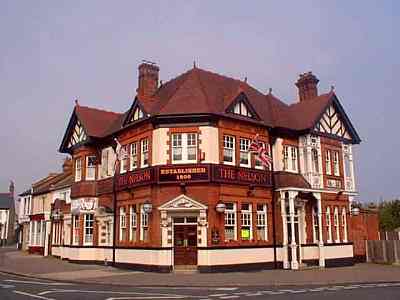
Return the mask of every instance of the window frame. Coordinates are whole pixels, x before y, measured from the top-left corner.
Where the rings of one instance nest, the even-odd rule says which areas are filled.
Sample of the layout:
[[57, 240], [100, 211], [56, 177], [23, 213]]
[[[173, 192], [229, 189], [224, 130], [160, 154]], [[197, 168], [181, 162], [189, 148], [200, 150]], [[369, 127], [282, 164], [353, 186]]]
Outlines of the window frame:
[[[268, 241], [268, 205], [266, 204], [256, 204], [256, 216], [257, 240], [260, 241]], [[259, 235], [259, 231], [260, 231], [263, 230], [264, 232], [264, 239], [261, 239]], [[259, 205], [262, 205], [262, 210], [259, 210]]]
[[[241, 241], [249, 241], [253, 239], [253, 229], [252, 204], [250, 203], [243, 203], [241, 204], [240, 217], [241, 215], [240, 222], [240, 230], [241, 232], [240, 237]], [[245, 240], [242, 236], [242, 230], [246, 230], [247, 228], [249, 231], [249, 238]], [[248, 205], [248, 209], [243, 209], [243, 205]]]
[[334, 156], [333, 159], [333, 170], [334, 176], [340, 176], [340, 166], [339, 151], [333, 151]]
[[[249, 151], [249, 147], [251, 142], [251, 140], [247, 138], [240, 137], [239, 140], [239, 166], [241, 167], [245, 167], [250, 168], [251, 166], [251, 156]], [[242, 154], [246, 156], [247, 160], [247, 164], [242, 163]]]
[[[236, 203], [230, 202], [229, 203], [225, 203], [226, 207], [224, 214], [224, 232], [225, 238], [224, 236], [225, 241], [229, 242], [230, 241], [237, 241], [237, 207]], [[227, 239], [226, 235], [226, 231], [228, 230], [232, 230], [233, 228], [233, 239]], [[232, 204], [232, 208], [227, 208], [231, 206]]]
[[76, 158], [75, 159], [75, 182], [78, 182], [82, 181], [82, 158], [80, 157]]
[[327, 236], [327, 243], [332, 243], [333, 241], [332, 231], [332, 227], [331, 216], [330, 207], [327, 207], [326, 210], [326, 222]]
[[[94, 214], [92, 213], [85, 213], [84, 215], [84, 219], [83, 238], [83, 245], [93, 245], [94, 231]], [[92, 226], [87, 226], [90, 225]]]
[[149, 162], [150, 159], [149, 154], [149, 138], [145, 138], [140, 141], [141, 153], [140, 158], [141, 164], [141, 168], [144, 168], [149, 167], [150, 163]]
[[137, 238], [137, 218], [136, 205], [131, 205], [130, 208], [130, 224], [129, 237], [129, 241], [132, 242], [136, 242]]
[[119, 209], [119, 241], [125, 241], [126, 239], [126, 208], [123, 206], [122, 205]]
[[[235, 165], [236, 161], [235, 152], [236, 154], [236, 144], [235, 146], [236, 141], [236, 137], [232, 135], [226, 134], [224, 134], [223, 137], [223, 154], [222, 152], [223, 157], [222, 158], [223, 164], [230, 165]], [[229, 161], [225, 160], [225, 157], [229, 157], [225, 155], [226, 151], [229, 151], [232, 155], [232, 161]]]
[[130, 144], [129, 151], [129, 170], [132, 171], [138, 168], [138, 147], [138, 142], [135, 141]]
[[[85, 178], [87, 181], [91, 181], [96, 180], [96, 165], [97, 167], [96, 160], [96, 156], [94, 155], [90, 155], [86, 156], [86, 165]], [[90, 161], [93, 164], [89, 166]], [[94, 161], [91, 161], [92, 159]]]
[[331, 158], [331, 152], [328, 148], [326, 151], [325, 149], [325, 163], [326, 175], [332, 175], [332, 171]]

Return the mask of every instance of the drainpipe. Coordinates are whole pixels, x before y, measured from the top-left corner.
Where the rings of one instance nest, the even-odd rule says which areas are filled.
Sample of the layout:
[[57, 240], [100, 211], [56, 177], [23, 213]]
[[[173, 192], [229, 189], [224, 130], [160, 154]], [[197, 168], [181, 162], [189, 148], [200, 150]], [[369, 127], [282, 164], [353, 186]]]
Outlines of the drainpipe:
[[276, 203], [275, 182], [274, 174], [273, 153], [273, 146], [276, 142], [276, 138], [271, 138], [271, 132], [270, 130], [268, 131], [271, 144], [270, 150], [271, 160], [272, 158], [271, 167], [271, 174], [272, 194], [272, 221], [273, 239], [274, 259], [274, 269], [278, 269], [277, 263], [277, 259], [276, 238], [276, 226], [275, 207]]

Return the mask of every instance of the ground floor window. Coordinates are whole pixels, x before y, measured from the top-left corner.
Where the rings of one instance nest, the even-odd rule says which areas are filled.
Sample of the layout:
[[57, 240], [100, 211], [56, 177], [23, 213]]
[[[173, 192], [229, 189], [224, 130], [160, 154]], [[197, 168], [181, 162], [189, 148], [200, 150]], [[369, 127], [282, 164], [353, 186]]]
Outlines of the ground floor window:
[[149, 239], [149, 235], [148, 220], [149, 214], [144, 211], [143, 204], [141, 207], [141, 217], [140, 236], [140, 240], [143, 241], [148, 241]]
[[225, 203], [226, 207], [225, 212], [225, 241], [229, 241], [238, 239], [237, 238], [236, 229], [236, 204], [234, 203]]
[[247, 203], [242, 203], [241, 206], [241, 239], [244, 240], [251, 240], [252, 238], [252, 209], [251, 204]]
[[120, 227], [119, 240], [121, 241], [125, 241], [126, 239], [126, 211], [125, 207], [120, 207]]
[[79, 243], [79, 232], [80, 228], [79, 215], [75, 215], [74, 217], [73, 215], [73, 223], [72, 242], [74, 245], [78, 245]]
[[62, 245], [63, 235], [63, 228], [62, 223], [58, 222], [54, 222], [56, 223], [53, 223], [53, 227], [52, 242], [55, 245]]
[[342, 227], [343, 231], [342, 229], [343, 235], [343, 242], [347, 242], [348, 237], [347, 234], [347, 223], [346, 208], [343, 207], [342, 210]]
[[257, 204], [257, 240], [266, 241], [268, 240], [267, 221], [267, 205], [265, 204]]
[[319, 222], [318, 213], [318, 209], [317, 207], [313, 207], [312, 213], [313, 231], [313, 242], [315, 243], [319, 242]]
[[93, 243], [93, 230], [94, 218], [94, 214], [85, 214], [84, 217], [84, 245], [92, 245]]
[[137, 241], [136, 240], [137, 230], [137, 220], [136, 205], [131, 205], [130, 208], [130, 233], [129, 240], [133, 242]]
[[44, 220], [40, 220], [42, 221], [31, 221], [31, 232], [30, 245], [33, 246], [37, 246], [42, 247], [44, 246], [45, 232], [45, 224]]

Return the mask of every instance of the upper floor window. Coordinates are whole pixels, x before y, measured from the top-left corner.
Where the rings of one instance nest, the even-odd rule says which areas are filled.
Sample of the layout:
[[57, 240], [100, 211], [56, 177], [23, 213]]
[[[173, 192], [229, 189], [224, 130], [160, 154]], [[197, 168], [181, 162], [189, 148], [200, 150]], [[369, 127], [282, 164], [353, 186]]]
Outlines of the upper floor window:
[[249, 139], [241, 138], [240, 139], [240, 166], [246, 167], [250, 167], [250, 152], [248, 151], [249, 149], [250, 141]]
[[96, 162], [96, 156], [87, 156], [86, 159], [86, 180], [95, 180]]
[[140, 119], [143, 118], [144, 115], [142, 110], [138, 107], [137, 107], [134, 112], [132, 119], [132, 121], [135, 121]]
[[339, 153], [338, 151], [334, 151], [333, 154], [333, 159], [334, 175], [336, 176], [340, 176], [339, 165]]
[[326, 172], [327, 175], [331, 175], [332, 174], [331, 165], [331, 154], [330, 150], [326, 150], [325, 156]]
[[251, 113], [247, 107], [244, 102], [240, 101], [241, 102], [236, 103], [234, 107], [233, 112], [236, 114], [242, 115], [248, 117], [253, 117]]
[[236, 204], [234, 203], [226, 203], [225, 216], [225, 239], [226, 241], [235, 240], [237, 239], [236, 228]]
[[286, 146], [286, 144], [283, 148], [283, 168], [284, 170], [297, 172], [298, 170], [298, 151], [297, 147], [293, 146]]
[[130, 170], [133, 170], [137, 168], [138, 161], [137, 148], [137, 142], [133, 142], [135, 143], [131, 143], [130, 148]]
[[[125, 173], [128, 169], [128, 158], [126, 154], [125, 156], [121, 159], [120, 164], [120, 173]], [[127, 153], [127, 146], [125, 145], [123, 146], [122, 146], [125, 151], [125, 153]]]
[[312, 149], [311, 152], [312, 158], [311, 156], [312, 162], [312, 169], [313, 173], [319, 173], [319, 160], [318, 155], [319, 157], [317, 149]]
[[76, 182], [81, 181], [82, 177], [82, 160], [81, 158], [77, 158], [75, 161], [75, 180]]
[[114, 175], [115, 162], [116, 156], [112, 148], [110, 147], [109, 147], [102, 150], [101, 161], [101, 177], [103, 178]]
[[197, 133], [178, 133], [172, 135], [172, 163], [192, 163], [197, 161]]
[[149, 165], [149, 140], [146, 138], [141, 141], [141, 166], [142, 168], [150, 166]]
[[225, 164], [229, 164], [234, 165], [235, 163], [235, 137], [227, 135], [224, 135], [223, 138], [223, 161]]

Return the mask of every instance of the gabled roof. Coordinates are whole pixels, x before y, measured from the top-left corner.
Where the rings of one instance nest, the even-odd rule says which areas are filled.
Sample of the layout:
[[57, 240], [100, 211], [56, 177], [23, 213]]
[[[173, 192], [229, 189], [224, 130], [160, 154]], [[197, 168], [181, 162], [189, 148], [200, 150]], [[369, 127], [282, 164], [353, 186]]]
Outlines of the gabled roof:
[[[239, 119], [246, 119], [271, 128], [281, 128], [298, 132], [312, 132], [328, 106], [333, 103], [337, 106], [351, 135], [353, 143], [359, 143], [360, 139], [333, 91], [323, 94], [311, 99], [288, 105], [275, 96], [271, 92], [265, 95], [245, 82], [195, 67], [190, 70], [161, 85], [152, 97], [141, 98], [137, 95], [129, 110], [124, 113], [118, 113], [76, 105], [60, 148], [60, 152], [68, 152], [67, 140], [77, 119], [81, 122], [89, 139], [94, 138], [105, 138], [127, 126], [135, 108], [140, 107], [145, 115], [144, 119], [149, 117], [199, 114], [210, 114]], [[229, 106], [241, 96], [257, 117], [253, 118], [242, 117], [229, 111]]]
[[9, 209], [14, 207], [14, 201], [13, 196], [9, 193], [0, 193], [0, 209]]

